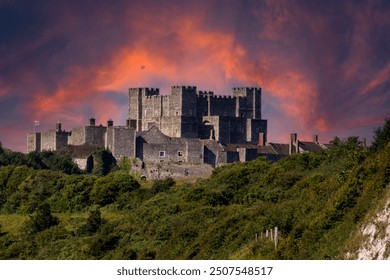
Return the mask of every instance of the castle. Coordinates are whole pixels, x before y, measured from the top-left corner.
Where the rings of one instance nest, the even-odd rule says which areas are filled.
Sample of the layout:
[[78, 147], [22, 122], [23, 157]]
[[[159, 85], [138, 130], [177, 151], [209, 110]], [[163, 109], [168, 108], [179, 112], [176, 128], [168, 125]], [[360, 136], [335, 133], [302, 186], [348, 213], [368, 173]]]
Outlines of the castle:
[[[233, 88], [231, 95], [227, 96], [216, 95], [212, 92], [198, 91], [196, 87], [188, 86], [172, 86], [170, 95], [160, 95], [159, 89], [147, 88], [129, 88], [128, 117], [124, 126], [114, 126], [113, 120], [108, 120], [106, 126], [96, 125], [94, 117], [90, 119], [88, 125], [74, 128], [70, 132], [62, 130], [61, 123], [57, 123], [55, 129], [43, 132], [27, 133], [27, 151], [60, 150], [70, 146], [89, 146], [108, 149], [118, 161], [124, 157], [138, 159], [145, 175], [150, 178], [193, 176], [210, 173], [212, 168], [228, 163], [240, 161], [245, 162], [256, 158], [260, 155], [275, 155], [275, 148], [270, 150], [273, 146], [265, 145], [267, 137], [267, 120], [261, 119], [261, 89], [245, 87], [239, 88]], [[81, 167], [85, 159], [74, 159]]]
[[267, 121], [261, 119], [261, 88], [233, 88], [231, 96], [224, 96], [216, 95], [212, 92], [197, 91], [196, 87], [173, 86], [170, 95], [160, 95], [158, 89], [140, 88], [131, 88], [129, 91], [129, 119], [133, 126], [138, 131], [147, 131], [154, 125], [164, 134], [170, 137], [185, 138], [213, 139], [223, 144], [242, 144], [247, 143], [258, 144], [260, 132], [266, 137], [267, 130]]

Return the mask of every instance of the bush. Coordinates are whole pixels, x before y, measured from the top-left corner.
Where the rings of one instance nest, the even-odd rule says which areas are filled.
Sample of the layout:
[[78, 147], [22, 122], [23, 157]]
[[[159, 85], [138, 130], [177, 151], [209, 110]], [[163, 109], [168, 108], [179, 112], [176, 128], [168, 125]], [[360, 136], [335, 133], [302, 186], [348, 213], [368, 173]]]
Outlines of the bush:
[[175, 185], [175, 183], [174, 179], [170, 178], [169, 178], [162, 180], [158, 180], [153, 183], [151, 191], [152, 194], [156, 194], [160, 192], [168, 190]]
[[130, 192], [140, 187], [140, 184], [130, 175], [126, 172], [122, 171], [116, 171], [118, 172], [113, 172], [104, 177], [97, 179], [91, 192], [91, 201], [102, 206], [115, 202], [118, 197], [126, 192]]
[[100, 150], [93, 152], [89, 158], [87, 160], [87, 172], [91, 173], [98, 176], [104, 176], [108, 174], [115, 166], [116, 168], [116, 161], [112, 154], [107, 150]]
[[25, 222], [24, 228], [24, 232], [29, 236], [42, 231], [51, 227], [59, 224], [59, 220], [58, 218], [53, 216], [51, 212], [51, 210], [49, 204], [45, 203], [41, 205], [40, 205], [35, 213], [31, 216], [30, 215], [30, 219]]
[[99, 209], [95, 209], [97, 210], [90, 211], [89, 216], [85, 224], [79, 229], [78, 234], [85, 235], [91, 235], [97, 232], [100, 228], [105, 222], [105, 220], [101, 218], [101, 213]]
[[383, 128], [377, 128], [374, 133], [374, 140], [372, 144], [371, 149], [374, 153], [375, 152], [382, 149], [386, 147], [386, 146], [390, 141], [390, 119], [386, 119]]

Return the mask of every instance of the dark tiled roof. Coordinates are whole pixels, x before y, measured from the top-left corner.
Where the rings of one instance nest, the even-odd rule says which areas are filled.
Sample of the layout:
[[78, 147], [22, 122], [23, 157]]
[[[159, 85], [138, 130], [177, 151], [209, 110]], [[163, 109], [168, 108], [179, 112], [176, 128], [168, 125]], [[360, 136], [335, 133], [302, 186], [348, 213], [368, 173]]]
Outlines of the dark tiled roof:
[[303, 150], [303, 151], [314, 152], [319, 152], [323, 150], [323, 148], [318, 144], [314, 142], [307, 142], [299, 141], [299, 148]]
[[269, 145], [274, 149], [276, 154], [283, 155], [288, 155], [289, 153], [289, 144], [282, 144], [270, 143]]
[[229, 151], [235, 151], [239, 148], [256, 149], [260, 148], [257, 146], [259, 145], [251, 144], [226, 144], [226, 149]]
[[265, 155], [269, 154], [267, 155], [272, 155], [276, 154], [275, 150], [270, 146], [266, 145], [267, 146], [260, 146], [258, 150], [259, 154]]
[[333, 145], [329, 143], [325, 144], [319, 144], [324, 148], [329, 149], [333, 147]]

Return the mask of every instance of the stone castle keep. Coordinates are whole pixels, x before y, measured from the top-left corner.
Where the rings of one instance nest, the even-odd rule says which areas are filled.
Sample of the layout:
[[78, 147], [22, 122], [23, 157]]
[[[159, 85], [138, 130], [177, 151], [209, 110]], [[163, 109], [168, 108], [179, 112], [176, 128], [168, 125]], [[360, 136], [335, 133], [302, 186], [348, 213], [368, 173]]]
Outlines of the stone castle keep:
[[233, 143], [240, 144], [248, 143], [257, 144], [259, 140], [259, 133], [263, 133], [265, 138], [267, 130], [267, 121], [261, 119], [261, 92], [260, 88], [234, 88], [231, 96], [221, 96], [215, 95], [211, 92], [197, 91], [196, 87], [173, 86], [170, 95], [160, 95], [158, 89], [140, 88], [131, 88], [129, 91], [129, 119], [132, 125], [138, 131], [147, 131], [154, 125], [164, 134], [170, 137], [187, 138], [212, 139], [224, 144], [229, 144]]
[[[88, 125], [74, 128], [70, 132], [62, 130], [61, 123], [56, 123], [56, 129], [43, 132], [27, 133], [27, 151], [61, 150], [71, 146], [88, 146], [96, 149], [105, 148], [109, 150], [118, 161], [124, 157], [137, 159], [142, 173], [147, 177], [153, 178], [193, 176], [209, 174], [213, 168], [227, 163], [239, 161], [243, 162], [254, 159], [262, 154], [261, 149], [272, 155], [279, 156], [276, 147], [265, 146], [267, 135], [267, 120], [261, 119], [261, 89], [245, 87], [239, 88], [233, 88], [231, 95], [227, 96], [216, 95], [212, 92], [197, 91], [197, 87], [185, 86], [172, 86], [170, 95], [160, 95], [159, 89], [147, 88], [129, 88], [128, 117], [124, 126], [114, 126], [113, 121], [108, 120], [106, 126], [96, 125], [94, 117], [90, 119]], [[76, 162], [83, 168], [86, 158], [75, 158]]]

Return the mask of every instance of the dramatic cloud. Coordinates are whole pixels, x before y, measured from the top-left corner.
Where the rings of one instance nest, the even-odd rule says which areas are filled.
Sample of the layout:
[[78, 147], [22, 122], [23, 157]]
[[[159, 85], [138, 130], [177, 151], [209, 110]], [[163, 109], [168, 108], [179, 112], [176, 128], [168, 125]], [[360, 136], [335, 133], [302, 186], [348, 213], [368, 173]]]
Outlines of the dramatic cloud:
[[0, 7], [0, 140], [8, 148], [25, 151], [26, 132], [32, 129], [33, 120], [40, 120], [42, 130], [53, 127], [58, 119], [66, 130], [84, 124], [90, 116], [95, 116], [98, 122], [105, 123], [110, 117], [117, 123], [124, 123], [127, 116], [127, 91], [129, 87], [147, 86], [160, 88], [163, 93], [169, 93], [170, 85], [195, 85], [202, 90], [212, 90], [218, 94], [229, 94], [232, 86], [260, 86], [263, 90], [263, 117], [269, 120], [269, 141], [286, 141], [290, 132], [298, 132], [301, 137], [309, 138], [311, 134], [320, 133], [323, 142], [335, 135], [345, 136], [356, 133], [369, 138], [373, 128], [381, 124], [386, 117], [390, 117], [390, 56], [390, 4], [386, 1], [146, 1], [42, 1], [3, 1]]

